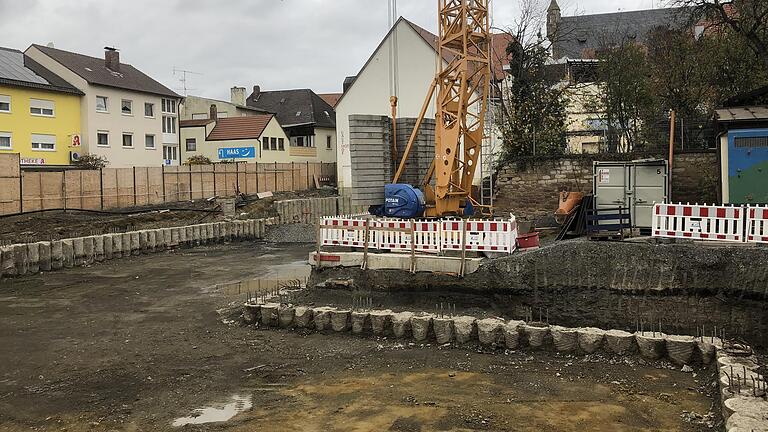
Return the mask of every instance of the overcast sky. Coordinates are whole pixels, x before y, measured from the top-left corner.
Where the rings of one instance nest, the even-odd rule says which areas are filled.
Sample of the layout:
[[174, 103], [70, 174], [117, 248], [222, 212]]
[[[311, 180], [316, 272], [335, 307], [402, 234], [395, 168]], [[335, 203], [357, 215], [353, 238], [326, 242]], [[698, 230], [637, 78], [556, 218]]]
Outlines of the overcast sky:
[[[388, 8], [385, 0], [0, 0], [0, 26], [3, 30], [2, 46], [24, 50], [32, 43], [45, 44], [53, 42], [56, 48], [102, 57], [104, 46], [114, 46], [121, 50], [121, 61], [129, 63], [181, 94], [181, 75], [174, 68], [196, 72], [187, 76], [188, 94], [229, 99], [229, 88], [236, 85], [250, 88], [257, 83], [265, 90], [293, 88], [311, 88], [317, 92], [339, 92], [345, 76], [356, 74], [388, 30]], [[666, 0], [559, 0], [564, 15], [601, 13], [657, 7]], [[436, 29], [437, 0], [400, 0], [397, 13], [432, 31]], [[510, 26], [517, 16], [519, 0], [494, 0], [494, 25], [500, 27]], [[546, 7], [550, 0], [538, 0]]]

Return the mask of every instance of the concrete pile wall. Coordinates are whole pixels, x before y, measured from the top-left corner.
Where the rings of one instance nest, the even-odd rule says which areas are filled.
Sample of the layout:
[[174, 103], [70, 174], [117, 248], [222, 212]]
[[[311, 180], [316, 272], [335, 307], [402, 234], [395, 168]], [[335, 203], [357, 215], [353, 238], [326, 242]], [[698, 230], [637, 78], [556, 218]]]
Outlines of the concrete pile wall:
[[759, 362], [749, 347], [739, 346], [717, 350], [718, 381], [720, 392], [721, 407], [726, 424], [726, 431], [730, 432], [749, 431], [768, 431], [768, 402], [765, 398], [768, 385], [768, 377], [760, 372]]
[[118, 233], [25, 244], [16, 244], [0, 248], [0, 270], [3, 277], [12, 277], [81, 266], [85, 266], [98, 262], [132, 256], [159, 252], [178, 247], [191, 247], [228, 241], [264, 238], [267, 226], [278, 222], [276, 218], [264, 219], [240, 220]]
[[384, 203], [384, 184], [389, 183], [392, 177], [391, 161], [391, 131], [389, 118], [385, 116], [359, 115], [351, 115], [349, 119], [350, 129], [350, 149], [352, 176], [351, 195], [353, 206], [367, 206], [380, 204]]
[[569, 328], [537, 322], [528, 323], [514, 320], [506, 321], [499, 318], [478, 319], [471, 316], [453, 317], [423, 313], [395, 312], [388, 310], [362, 310], [338, 309], [324, 306], [314, 308], [273, 303], [260, 304], [248, 303], [244, 305], [243, 319], [246, 324], [257, 324], [267, 327], [293, 328], [381, 336], [391, 336], [422, 342], [473, 344], [510, 349], [547, 349], [562, 352], [588, 354], [603, 352], [619, 355], [638, 355], [649, 360], [666, 359], [678, 365], [708, 365], [714, 361], [716, 350], [722, 346], [719, 338], [699, 338], [667, 335], [659, 332], [629, 332], [617, 330], [608, 331], [597, 328]]
[[[381, 205], [384, 201], [384, 185], [392, 181], [396, 167], [391, 154], [392, 132], [391, 118], [387, 116], [353, 115], [350, 118], [350, 147], [352, 178], [351, 196], [353, 205], [360, 206]], [[420, 185], [434, 157], [435, 135], [435, 120], [425, 118], [417, 134], [405, 171], [399, 182], [415, 185]], [[398, 154], [398, 163], [403, 154], [416, 123], [416, 118], [398, 118], [397, 123], [397, 131], [396, 142]]]
[[367, 211], [367, 206], [353, 206], [351, 197], [329, 197], [327, 198], [312, 198], [278, 201], [274, 204], [278, 215], [279, 223], [284, 224], [298, 223], [315, 225], [320, 218], [329, 216], [359, 214]]

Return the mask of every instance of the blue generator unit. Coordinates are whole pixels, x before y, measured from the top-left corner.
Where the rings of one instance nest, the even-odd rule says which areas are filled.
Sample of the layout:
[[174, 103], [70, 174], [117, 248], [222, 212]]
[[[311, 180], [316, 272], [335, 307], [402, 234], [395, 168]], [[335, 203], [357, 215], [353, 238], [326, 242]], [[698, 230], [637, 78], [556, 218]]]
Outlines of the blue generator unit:
[[424, 214], [425, 208], [425, 199], [423, 193], [418, 189], [408, 184], [387, 184], [385, 187], [385, 202], [383, 208], [383, 212], [379, 211], [378, 215], [387, 217], [407, 219], [420, 217]]

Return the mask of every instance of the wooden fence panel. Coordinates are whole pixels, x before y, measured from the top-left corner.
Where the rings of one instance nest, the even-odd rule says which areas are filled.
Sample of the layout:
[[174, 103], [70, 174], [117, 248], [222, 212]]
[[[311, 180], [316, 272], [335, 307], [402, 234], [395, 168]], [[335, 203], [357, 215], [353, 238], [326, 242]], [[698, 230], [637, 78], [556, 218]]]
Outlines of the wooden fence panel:
[[65, 203], [63, 197], [63, 192], [64, 172], [40, 172], [41, 198], [42, 209], [59, 209], [64, 207]]
[[148, 198], [148, 190], [147, 167], [135, 167], [133, 173], [133, 180], [135, 193], [135, 197], [134, 201], [136, 206], [144, 206], [149, 203]]
[[163, 203], [164, 199], [163, 192], [163, 167], [148, 167], [147, 170], [148, 198], [148, 203], [152, 205]]
[[19, 213], [23, 211], [21, 195], [21, 175], [19, 163], [19, 154], [0, 154], [0, 214], [8, 214]]
[[133, 206], [135, 201], [133, 177], [133, 168], [117, 168], [115, 169], [117, 180], [117, 207], [120, 208], [129, 207]]
[[103, 208], [106, 209], [117, 208], [117, 175], [114, 169], [104, 169], [101, 171], [102, 183], [102, 190]]
[[206, 167], [203, 165], [190, 165], [190, 171], [191, 173], [190, 178], [192, 194], [192, 199], [200, 199], [204, 198], [203, 171]]
[[101, 209], [101, 192], [100, 171], [96, 170], [84, 170], [80, 172], [80, 180], [81, 184], [80, 189], [82, 196], [82, 204], [81, 208], [91, 210], [97, 210]]
[[237, 181], [239, 192], [246, 195], [250, 194], [248, 187], [247, 172], [247, 168], [249, 164], [244, 162], [239, 162], [241, 163], [237, 163]]
[[258, 163], [251, 164], [249, 163], [244, 166], [245, 170], [246, 186], [245, 185], [246, 194], [254, 194], [258, 192], [258, 173], [257, 175]]

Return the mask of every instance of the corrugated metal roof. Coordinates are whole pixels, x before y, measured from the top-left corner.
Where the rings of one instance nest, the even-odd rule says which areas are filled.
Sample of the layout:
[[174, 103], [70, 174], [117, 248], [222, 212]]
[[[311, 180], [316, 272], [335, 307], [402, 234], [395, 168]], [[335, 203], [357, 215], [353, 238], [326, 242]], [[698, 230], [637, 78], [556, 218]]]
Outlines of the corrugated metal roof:
[[273, 116], [274, 115], [255, 115], [253, 116], [222, 118], [217, 120], [216, 125], [207, 137], [207, 141], [241, 140], [244, 139], [259, 139]]
[[718, 121], [722, 122], [745, 121], [768, 120], [768, 106], [748, 106], [746, 107], [740, 107], [724, 108], [716, 110]]

